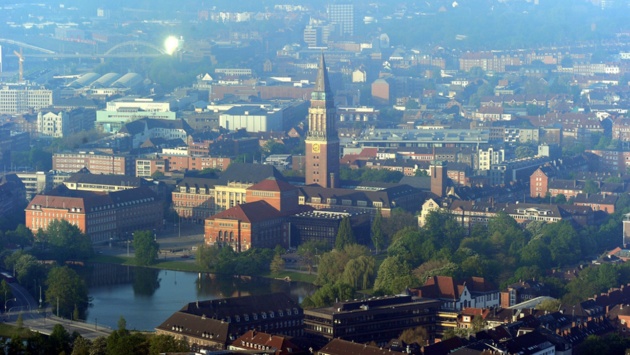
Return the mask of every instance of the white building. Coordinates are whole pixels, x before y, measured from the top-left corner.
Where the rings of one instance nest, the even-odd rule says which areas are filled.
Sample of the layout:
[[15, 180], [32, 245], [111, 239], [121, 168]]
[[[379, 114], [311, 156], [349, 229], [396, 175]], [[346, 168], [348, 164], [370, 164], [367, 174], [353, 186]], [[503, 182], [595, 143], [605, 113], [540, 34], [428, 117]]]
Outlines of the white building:
[[243, 107], [234, 107], [219, 116], [219, 125], [224, 128], [231, 130], [235, 130], [244, 129], [249, 132], [262, 132], [281, 131], [283, 124], [283, 117], [282, 110], [274, 111], [267, 111], [259, 108]]
[[479, 166], [478, 169], [481, 170], [490, 170], [492, 165], [503, 163], [505, 159], [505, 151], [502, 149], [496, 150], [493, 148], [489, 148], [486, 150], [480, 149], [478, 153]]
[[69, 133], [69, 115], [67, 112], [61, 111], [57, 113], [49, 111], [50, 112], [39, 112], [37, 119], [37, 130], [40, 137], [45, 138], [61, 138]]
[[45, 89], [42, 87], [34, 87], [22, 85], [5, 85], [0, 88], [0, 114], [19, 114], [28, 112], [30, 110], [38, 110], [45, 107], [51, 106], [53, 103], [53, 98], [52, 91]]

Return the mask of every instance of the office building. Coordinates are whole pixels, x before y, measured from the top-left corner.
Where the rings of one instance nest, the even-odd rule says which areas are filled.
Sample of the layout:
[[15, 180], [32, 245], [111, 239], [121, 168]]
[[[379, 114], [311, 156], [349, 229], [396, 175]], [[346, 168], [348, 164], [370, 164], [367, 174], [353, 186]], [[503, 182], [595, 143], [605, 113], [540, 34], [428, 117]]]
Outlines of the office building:
[[328, 15], [328, 20], [336, 26], [336, 30], [339, 35], [344, 36], [353, 36], [355, 29], [355, 19], [354, 4], [330, 4], [327, 9]]

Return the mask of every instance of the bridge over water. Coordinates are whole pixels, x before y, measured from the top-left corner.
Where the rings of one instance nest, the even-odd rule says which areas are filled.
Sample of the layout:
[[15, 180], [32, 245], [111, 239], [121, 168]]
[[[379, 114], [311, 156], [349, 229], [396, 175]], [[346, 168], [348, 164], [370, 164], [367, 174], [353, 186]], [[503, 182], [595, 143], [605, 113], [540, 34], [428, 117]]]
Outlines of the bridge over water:
[[24, 55], [28, 58], [74, 59], [85, 58], [101, 59], [99, 58], [130, 58], [157, 57], [167, 55], [166, 51], [162, 48], [151, 43], [142, 41], [129, 41], [118, 44], [110, 48], [105, 53], [82, 53], [78, 52], [72, 53], [62, 53], [23, 42], [4, 38], [0, 38], [0, 44], [5, 43], [16, 47], [28, 49], [33, 52]]

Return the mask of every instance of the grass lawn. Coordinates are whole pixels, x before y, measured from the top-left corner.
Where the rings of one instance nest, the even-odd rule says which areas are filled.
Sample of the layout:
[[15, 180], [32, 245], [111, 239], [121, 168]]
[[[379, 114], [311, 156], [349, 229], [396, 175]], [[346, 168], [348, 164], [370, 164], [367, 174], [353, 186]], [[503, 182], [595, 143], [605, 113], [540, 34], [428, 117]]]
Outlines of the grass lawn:
[[[208, 270], [201, 269], [195, 262], [185, 261], [161, 261], [157, 260], [158, 262], [150, 267], [167, 270], [191, 272], [208, 272]], [[284, 271], [277, 275], [273, 275], [270, 273], [259, 275], [262, 277], [282, 279], [286, 277], [289, 277], [291, 281], [296, 281], [300, 282], [313, 283], [318, 275], [315, 272], [311, 274], [291, 271]], [[104, 263], [135, 266], [134, 258], [130, 257], [103, 255], [98, 255], [91, 259], [90, 262], [99, 263]]]
[[171, 270], [179, 271], [198, 272], [207, 272], [202, 269], [194, 263], [189, 262], [177, 261], [166, 261], [164, 262], [159, 262], [151, 266], [155, 268]]
[[9, 339], [14, 335], [19, 334], [22, 338], [29, 337], [31, 333], [30, 332], [27, 328], [23, 328], [20, 330], [15, 326], [3, 323], [0, 323], [0, 337]]

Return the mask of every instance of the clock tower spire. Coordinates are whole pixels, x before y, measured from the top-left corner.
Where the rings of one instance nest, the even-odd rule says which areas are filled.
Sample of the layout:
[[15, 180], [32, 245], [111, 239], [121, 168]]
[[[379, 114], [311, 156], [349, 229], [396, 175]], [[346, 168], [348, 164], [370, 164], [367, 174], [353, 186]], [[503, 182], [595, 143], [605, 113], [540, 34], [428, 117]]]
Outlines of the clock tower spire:
[[336, 117], [332, 91], [331, 92], [323, 52], [320, 59], [314, 91], [311, 95], [311, 103], [308, 113], [308, 125], [309, 129], [305, 140], [306, 150], [306, 163], [305, 176], [307, 185], [314, 184], [329, 188], [339, 187], [339, 159], [340, 145], [335, 123]]

